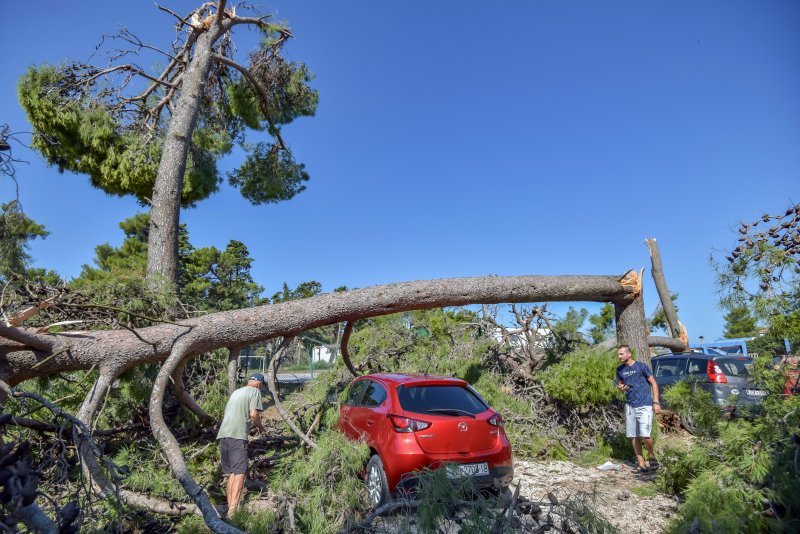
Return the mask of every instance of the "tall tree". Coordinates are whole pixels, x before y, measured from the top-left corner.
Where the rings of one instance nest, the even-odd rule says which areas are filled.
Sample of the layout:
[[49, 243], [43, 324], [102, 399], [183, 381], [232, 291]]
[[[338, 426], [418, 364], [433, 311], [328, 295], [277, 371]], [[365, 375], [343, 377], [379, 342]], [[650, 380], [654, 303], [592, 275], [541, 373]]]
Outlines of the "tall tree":
[[247, 248], [242, 242], [231, 240], [223, 251], [215, 247], [189, 248], [183, 259], [181, 273], [181, 297], [183, 301], [199, 309], [210, 310], [231, 310], [265, 304], [268, 300], [260, 296], [265, 289], [255, 282], [250, 272], [252, 261]]
[[15, 274], [22, 275], [26, 273], [31, 264], [31, 257], [28, 251], [29, 243], [33, 239], [46, 237], [48, 233], [45, 228], [28, 217], [22, 212], [18, 201], [14, 200], [0, 204], [0, 280], [6, 280]]
[[[226, 1], [208, 2], [184, 16], [158, 6], [177, 20], [172, 48], [167, 51], [145, 43], [125, 29], [116, 36], [130, 49], [113, 54], [109, 66], [101, 67], [76, 62], [56, 67], [45, 65], [32, 68], [19, 82], [19, 98], [34, 128], [33, 144], [52, 166], [89, 175], [92, 185], [114, 195], [133, 195], [152, 206], [146, 276], [151, 289], [178, 283], [179, 214], [181, 205], [191, 206], [218, 190], [217, 160], [238, 145], [247, 153], [245, 162], [227, 176], [230, 184], [255, 205], [289, 199], [304, 189], [308, 176], [303, 165], [296, 162], [281, 134], [281, 127], [300, 116], [314, 115], [319, 95], [307, 85], [312, 76], [304, 64], [284, 60], [281, 54], [285, 42], [292, 36], [288, 29], [263, 16], [247, 17], [237, 14], [234, 6], [226, 10]], [[261, 45], [250, 54], [246, 65], [236, 60], [232, 32], [236, 27], [255, 28], [261, 35]], [[153, 73], [135, 64], [123, 62], [132, 52], [160, 54], [167, 66]], [[255, 143], [244, 142], [246, 133], [254, 131], [267, 133], [266, 139]]]
[[589, 332], [592, 339], [595, 344], [600, 343], [609, 337], [614, 334], [614, 306], [610, 303], [605, 303], [597, 314], [589, 315], [588, 320], [592, 326]]
[[725, 338], [737, 338], [750, 337], [754, 336], [758, 333], [757, 320], [752, 316], [747, 308], [743, 306], [738, 306], [731, 309], [724, 317], [726, 323], [724, 327], [724, 334]]
[[[264, 288], [254, 281], [251, 272], [252, 259], [246, 246], [239, 241], [231, 240], [223, 251], [212, 247], [195, 248], [191, 245], [187, 229], [181, 224], [180, 231], [180, 273], [179, 286], [182, 302], [197, 310], [208, 311], [230, 310], [264, 304], [269, 301], [261, 297]], [[73, 287], [91, 293], [101, 300], [112, 298], [118, 300], [123, 299], [140, 298], [147, 259], [150, 218], [147, 213], [140, 213], [121, 222], [120, 226], [125, 236], [119, 248], [105, 243], [95, 248], [94, 266], [84, 265], [80, 276], [70, 282]]]

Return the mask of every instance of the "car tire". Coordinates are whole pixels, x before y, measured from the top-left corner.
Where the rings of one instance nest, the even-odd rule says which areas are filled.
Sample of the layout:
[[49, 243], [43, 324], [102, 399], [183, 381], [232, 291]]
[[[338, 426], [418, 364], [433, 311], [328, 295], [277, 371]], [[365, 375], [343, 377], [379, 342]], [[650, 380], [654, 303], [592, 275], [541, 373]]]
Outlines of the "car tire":
[[690, 434], [695, 435], [699, 435], [699, 429], [696, 422], [695, 415], [691, 409], [684, 410], [680, 414], [680, 421], [683, 426]]
[[387, 480], [383, 465], [378, 455], [373, 455], [368, 462], [366, 466], [365, 481], [367, 488], [369, 505], [372, 509], [376, 509], [392, 500], [389, 492]]

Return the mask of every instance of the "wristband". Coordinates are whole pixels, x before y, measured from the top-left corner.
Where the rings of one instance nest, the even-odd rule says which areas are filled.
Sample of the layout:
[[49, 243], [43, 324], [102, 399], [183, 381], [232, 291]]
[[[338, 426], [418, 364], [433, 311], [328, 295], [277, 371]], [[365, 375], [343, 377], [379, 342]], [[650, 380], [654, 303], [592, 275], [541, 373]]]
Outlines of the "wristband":
[[651, 404], [658, 405], [660, 406], [660, 403], [657, 401], [655, 401]]

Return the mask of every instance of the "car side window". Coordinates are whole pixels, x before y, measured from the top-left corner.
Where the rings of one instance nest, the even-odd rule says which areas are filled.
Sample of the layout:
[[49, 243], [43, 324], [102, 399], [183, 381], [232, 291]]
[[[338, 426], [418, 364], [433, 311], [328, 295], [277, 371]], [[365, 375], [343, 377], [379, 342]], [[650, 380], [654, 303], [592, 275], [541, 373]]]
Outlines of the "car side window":
[[371, 407], [380, 406], [387, 397], [387, 393], [384, 387], [379, 383], [372, 381], [368, 381], [368, 384], [365, 389], [361, 405]]
[[654, 368], [654, 376], [657, 377], [683, 376], [686, 372], [687, 358], [672, 358], [667, 360], [656, 360], [653, 362]]
[[346, 405], [353, 406], [357, 405], [361, 400], [362, 395], [365, 385], [367, 381], [363, 380], [352, 384], [351, 384], [346, 396], [344, 403]]
[[700, 359], [690, 359], [688, 366], [687, 373], [691, 375], [701, 374], [705, 374], [707, 369], [707, 361]]

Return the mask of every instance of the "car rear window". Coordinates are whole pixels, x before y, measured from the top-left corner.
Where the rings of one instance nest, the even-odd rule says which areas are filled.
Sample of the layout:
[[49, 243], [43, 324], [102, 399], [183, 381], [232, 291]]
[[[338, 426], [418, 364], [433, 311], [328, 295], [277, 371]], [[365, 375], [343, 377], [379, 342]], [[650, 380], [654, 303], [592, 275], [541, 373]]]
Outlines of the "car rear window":
[[443, 410], [455, 410], [464, 411], [474, 415], [483, 412], [488, 408], [478, 397], [465, 387], [457, 386], [440, 385], [434, 386], [428, 385], [420, 386], [401, 386], [398, 390], [398, 395], [401, 407], [407, 411], [418, 413], [428, 413], [432, 410], [436, 411]]
[[748, 367], [752, 365], [753, 361], [752, 359], [744, 357], [727, 357], [725, 358], [715, 358], [714, 363], [719, 366], [724, 374], [730, 376], [746, 376], [749, 374]]

